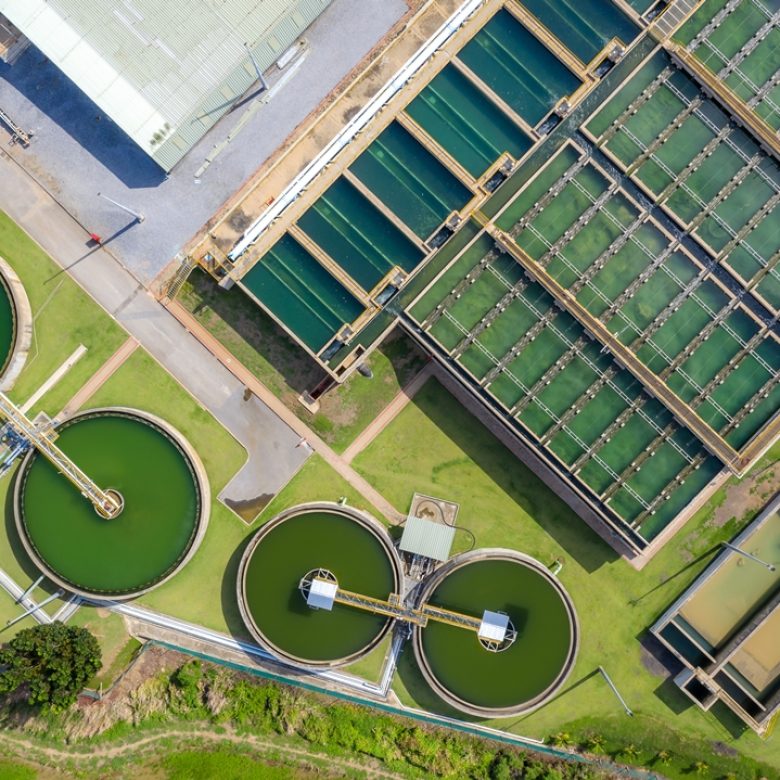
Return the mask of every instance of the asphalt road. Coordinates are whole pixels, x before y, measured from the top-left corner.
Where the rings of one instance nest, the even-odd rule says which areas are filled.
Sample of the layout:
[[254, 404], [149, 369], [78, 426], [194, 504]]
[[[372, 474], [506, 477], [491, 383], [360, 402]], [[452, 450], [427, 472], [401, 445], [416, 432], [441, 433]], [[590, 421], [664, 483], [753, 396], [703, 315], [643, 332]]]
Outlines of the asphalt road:
[[264, 403], [254, 396], [245, 401], [243, 385], [224, 367], [144, 289], [138, 281], [103, 249], [89, 249], [86, 244], [88, 237], [81, 226], [4, 153], [0, 153], [0, 206], [18, 223], [110, 314], [206, 408], [221, 422], [246, 449], [249, 456], [245, 465], [224, 490], [221, 497], [229, 502], [262, 503], [262, 497], [272, 496], [293, 476], [310, 454], [309, 448], [299, 445], [300, 437]]

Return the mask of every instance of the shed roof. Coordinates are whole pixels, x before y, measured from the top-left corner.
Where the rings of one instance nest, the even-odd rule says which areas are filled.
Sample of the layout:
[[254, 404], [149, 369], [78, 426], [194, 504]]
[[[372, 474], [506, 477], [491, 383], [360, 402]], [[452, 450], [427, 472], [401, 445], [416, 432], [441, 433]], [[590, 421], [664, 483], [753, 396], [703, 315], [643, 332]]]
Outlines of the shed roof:
[[171, 168], [256, 80], [256, 71], [243, 44], [249, 44], [261, 69], [271, 66], [332, 0], [116, 0], [0, 0], [1, 12], [167, 171]]
[[410, 515], [406, 520], [399, 548], [403, 551], [444, 562], [449, 558], [455, 532], [455, 527]]
[[337, 582], [316, 577], [312, 580], [307, 597], [307, 606], [318, 609], [332, 610], [338, 586]]
[[509, 624], [509, 618], [507, 614], [485, 610], [483, 616], [478, 632], [479, 638], [490, 641], [503, 642], [506, 636]]

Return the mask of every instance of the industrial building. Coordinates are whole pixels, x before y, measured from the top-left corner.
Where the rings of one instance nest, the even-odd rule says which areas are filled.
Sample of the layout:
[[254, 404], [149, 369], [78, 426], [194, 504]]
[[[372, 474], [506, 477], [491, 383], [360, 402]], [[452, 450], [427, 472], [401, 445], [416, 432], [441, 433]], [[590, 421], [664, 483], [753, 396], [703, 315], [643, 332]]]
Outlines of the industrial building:
[[[0, 0], [0, 29], [20, 33], [56, 65], [166, 171], [170, 171], [214, 124], [227, 113], [263, 72], [279, 61], [307, 28], [330, 4], [329, 0], [171, 0], [162, 3], [149, 0]], [[18, 57], [21, 39], [6, 48]]]

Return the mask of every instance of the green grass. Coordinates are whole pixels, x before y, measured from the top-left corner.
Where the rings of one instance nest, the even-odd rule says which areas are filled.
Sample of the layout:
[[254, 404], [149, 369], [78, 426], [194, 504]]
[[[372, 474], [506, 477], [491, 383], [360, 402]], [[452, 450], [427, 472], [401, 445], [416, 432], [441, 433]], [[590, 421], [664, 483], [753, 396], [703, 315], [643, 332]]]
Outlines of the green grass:
[[26, 766], [15, 762], [0, 760], [0, 776], [5, 780], [35, 780], [39, 775], [32, 767]]
[[310, 457], [292, 480], [280, 491], [259, 516], [259, 523], [264, 523], [286, 508], [297, 504], [315, 501], [336, 501], [345, 496], [349, 505], [368, 512], [382, 522], [382, 515], [318, 455], [314, 454]]
[[[540, 739], [565, 729], [583, 741], [590, 732], [632, 742], [644, 750], [639, 759], [646, 762], [674, 736], [680, 758], [662, 772], [680, 778], [704, 749], [708, 763], [727, 771], [739, 762], [714, 752], [716, 741], [744, 755], [740, 777], [752, 777], [750, 759], [780, 766], [780, 745], [775, 738], [763, 742], [752, 732], [737, 725], [733, 717], [706, 715], [689, 703], [639, 643], [647, 628], [712, 558], [720, 540], [730, 538], [749, 515], [716, 528], [711, 522], [712, 512], [724, 498], [721, 490], [640, 573], [618, 557], [556, 496], [506, 450], [437, 383], [431, 379], [403, 411], [352, 464], [396, 506], [407, 506], [415, 490], [461, 503], [457, 524], [474, 532], [477, 547], [500, 546], [522, 550], [546, 564], [558, 557], [565, 562], [560, 578], [575, 602], [581, 625], [582, 642], [576, 667], [560, 694], [552, 702], [532, 714], [494, 725]], [[402, 654], [394, 689], [404, 703], [447, 713], [446, 708], [425, 685], [409, 652]], [[596, 670], [603, 664], [636, 714], [630, 721]], [[465, 540], [456, 538], [456, 550], [465, 548]]]
[[82, 606], [70, 620], [70, 624], [87, 628], [98, 640], [102, 653], [103, 666], [87, 685], [96, 690], [101, 687], [108, 688], [125, 669], [141, 646], [139, 641], [128, 634], [123, 617], [114, 613], [88, 606]]
[[356, 675], [372, 682], [379, 682], [381, 672], [384, 666], [384, 662], [392, 640], [392, 635], [388, 634], [382, 641], [382, 642], [367, 655], [349, 666], [347, 670], [350, 674]]
[[338, 452], [342, 452], [425, 363], [423, 356], [407, 338], [397, 335], [389, 338], [365, 360], [375, 376], [370, 380], [356, 373], [341, 386], [329, 392], [321, 399], [320, 410], [312, 416], [297, 399], [303, 391], [312, 389], [324, 376], [312, 359], [296, 346], [282, 329], [237, 287], [224, 292], [202, 271], [196, 269], [182, 288], [178, 300], [216, 338], [293, 412], [310, 426]]
[[41, 409], [52, 415], [57, 413], [86, 381], [127, 338], [127, 334], [74, 282], [21, 230], [4, 214], [0, 211], [0, 253], [18, 274], [29, 298], [34, 318], [34, 338], [25, 368], [10, 395], [13, 401], [22, 402], [32, 395], [81, 343], [89, 350], [31, 411], [33, 415]]
[[33, 627], [37, 623], [32, 616], [26, 618], [22, 620], [10, 627], [6, 628], [7, 621], [11, 620], [19, 616], [25, 610], [22, 606], [15, 603], [13, 598], [4, 590], [0, 590], [0, 643], [4, 643], [8, 641], [22, 629]]
[[226, 748], [220, 748], [212, 752], [194, 751], [175, 753], [161, 761], [167, 780], [211, 780], [218, 777], [233, 780], [295, 780], [299, 778], [314, 776], [288, 767], [270, 765], [250, 756], [233, 752]]

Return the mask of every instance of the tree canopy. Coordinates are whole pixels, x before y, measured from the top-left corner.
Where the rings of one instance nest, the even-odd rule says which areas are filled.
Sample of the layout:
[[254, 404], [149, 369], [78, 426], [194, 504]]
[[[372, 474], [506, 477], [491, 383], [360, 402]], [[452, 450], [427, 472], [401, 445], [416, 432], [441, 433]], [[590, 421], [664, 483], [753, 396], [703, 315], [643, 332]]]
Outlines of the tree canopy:
[[85, 685], [102, 666], [101, 652], [97, 640], [87, 629], [66, 625], [58, 621], [22, 630], [0, 649], [0, 694], [9, 694], [24, 686], [29, 704], [54, 711], [60, 711], [71, 705]]

